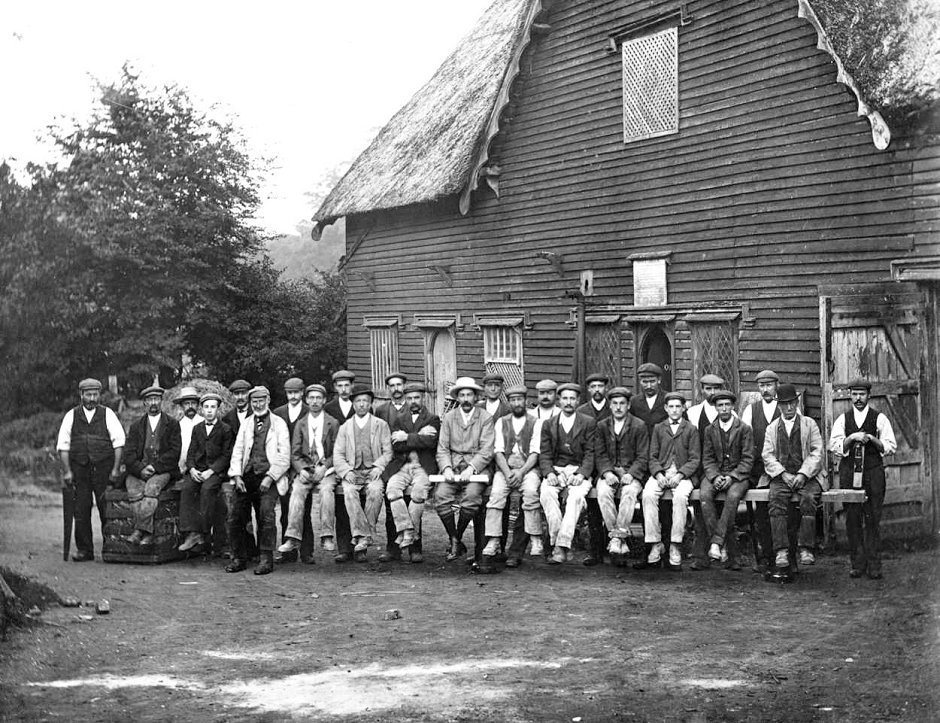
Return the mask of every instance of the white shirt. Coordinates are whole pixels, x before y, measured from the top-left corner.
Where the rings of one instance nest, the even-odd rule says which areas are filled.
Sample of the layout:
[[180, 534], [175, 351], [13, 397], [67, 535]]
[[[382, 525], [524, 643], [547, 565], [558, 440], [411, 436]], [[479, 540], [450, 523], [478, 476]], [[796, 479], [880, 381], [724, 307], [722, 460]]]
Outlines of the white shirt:
[[155, 432], [160, 419], [160, 413], [155, 414], [157, 415], [152, 415], [148, 414], [148, 422], [150, 427], [151, 433]]
[[301, 403], [293, 404], [288, 404], [288, 417], [290, 422], [296, 422], [300, 415], [303, 410], [303, 406]]
[[485, 407], [486, 411], [495, 416], [497, 412], [501, 402], [501, 400], [497, 398], [496, 400], [491, 400], [487, 399], [485, 403]]
[[[897, 444], [891, 423], [884, 414], [878, 413], [876, 422], [877, 436], [884, 446], [882, 457], [892, 454], [897, 450]], [[845, 416], [841, 413], [834, 421], [830, 439], [829, 450], [840, 457], [845, 456], [844, 443], [845, 435]], [[853, 407], [854, 420], [857, 427], [861, 427], [871, 407], [867, 406], [860, 412]]]
[[626, 418], [620, 420], [614, 420], [614, 427], [613, 427], [615, 435], [619, 436], [621, 433], [626, 423]]
[[575, 421], [576, 414], [572, 414], [569, 416], [563, 414], [560, 420], [560, 424], [566, 433], [570, 433]]
[[343, 400], [342, 398], [338, 398], [338, 404], [340, 409], [344, 417], [348, 417], [350, 411], [352, 407], [352, 400]]
[[[116, 414], [109, 407], [103, 407], [105, 414], [105, 421], [113, 449], [121, 448], [124, 446], [126, 438], [124, 430]], [[65, 414], [59, 430], [56, 447], [58, 451], [69, 451], [70, 447], [74, 408]], [[95, 409], [90, 410], [81, 407], [89, 424], [95, 413]]]
[[788, 437], [792, 432], [793, 427], [798, 418], [799, 415], [795, 415], [792, 419], [788, 420], [782, 417], [780, 418], [784, 425], [786, 434]]
[[315, 417], [312, 413], [308, 414], [308, 436], [314, 443], [314, 447], [319, 458], [322, 460], [325, 457], [322, 437], [323, 435], [323, 411]]
[[590, 401], [594, 409], [599, 412], [604, 409], [607, 403], [606, 400], [602, 400], [600, 403], [596, 402], [592, 397]]
[[650, 410], [652, 410], [656, 404], [658, 398], [658, 394], [651, 397], [644, 397], [645, 400]]
[[459, 410], [464, 426], [470, 425], [473, 415], [473, 409], [468, 413], [464, 411], [462, 407]]
[[[191, 441], [193, 428], [198, 424], [206, 420], [201, 415], [197, 414], [191, 419], [184, 414], [179, 421], [182, 445], [179, 463], [179, 468], [181, 472], [186, 472], [186, 462]], [[209, 429], [207, 426], [207, 434]]]
[[727, 422], [719, 421], [719, 425], [722, 430], [726, 432], [729, 431], [733, 424], [734, 418], [730, 417]]
[[[769, 403], [762, 398], [761, 399], [761, 405], [766, 423], [769, 424], [772, 420], [777, 407], [777, 401], [773, 400]], [[752, 405], [749, 403], [742, 413], [741, 420], [749, 426], [753, 426], [752, 417]]]
[[356, 414], [353, 418], [357, 426], [361, 429], [365, 428], [369, 421], [372, 415], [370, 414], [366, 414], [361, 417]]
[[554, 405], [546, 409], [539, 405], [529, 410], [529, 414], [538, 420], [548, 420], [558, 415], [561, 411], [558, 406]]
[[703, 410], [709, 423], [713, 422], [717, 417], [717, 409], [707, 401], [703, 401], [689, 408], [687, 412], [688, 418], [692, 425], [698, 429], [700, 422]]
[[[515, 451], [524, 457], [533, 454], [538, 454], [540, 450], [541, 421], [537, 420], [534, 426], [528, 450], [509, 450], [509, 454]], [[495, 432], [494, 453], [499, 452], [507, 455], [501, 421], [495, 425]], [[514, 416], [510, 419], [517, 438], [516, 445], [519, 446], [519, 441], [518, 436], [522, 430], [528, 417], [525, 415], [519, 418]]]

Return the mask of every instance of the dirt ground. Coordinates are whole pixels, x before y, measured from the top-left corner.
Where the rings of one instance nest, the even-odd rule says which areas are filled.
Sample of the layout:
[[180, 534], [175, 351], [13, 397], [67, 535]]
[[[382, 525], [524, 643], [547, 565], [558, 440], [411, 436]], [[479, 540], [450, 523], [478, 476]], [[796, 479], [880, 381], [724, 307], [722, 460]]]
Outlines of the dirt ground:
[[[83, 600], [109, 599], [112, 613], [102, 617], [85, 608], [51, 607], [42, 614], [43, 624], [14, 630], [0, 646], [0, 720], [201, 721], [353, 720], [384, 721], [936, 721], [940, 715], [940, 597], [940, 550], [888, 554], [884, 581], [851, 580], [845, 556], [824, 557], [789, 586], [766, 583], [750, 571], [658, 572], [526, 562], [522, 568], [491, 576], [471, 576], [463, 564], [443, 562], [443, 531], [431, 512], [426, 519], [426, 564], [337, 564], [318, 551], [316, 566], [282, 565], [267, 577], [222, 573], [220, 560], [196, 560], [153, 567], [60, 561], [60, 503], [50, 494], [0, 499], [0, 564]], [[383, 619], [389, 609], [400, 610], [400, 620]]]

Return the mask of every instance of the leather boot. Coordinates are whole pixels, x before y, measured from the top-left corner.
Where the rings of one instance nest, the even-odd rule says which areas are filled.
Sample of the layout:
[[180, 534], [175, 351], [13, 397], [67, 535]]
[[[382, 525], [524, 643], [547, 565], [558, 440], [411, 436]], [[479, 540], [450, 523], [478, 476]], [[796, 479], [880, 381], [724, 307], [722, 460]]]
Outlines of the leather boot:
[[255, 575], [266, 575], [274, 571], [273, 555], [272, 551], [261, 551], [259, 564], [255, 567], [254, 572]]

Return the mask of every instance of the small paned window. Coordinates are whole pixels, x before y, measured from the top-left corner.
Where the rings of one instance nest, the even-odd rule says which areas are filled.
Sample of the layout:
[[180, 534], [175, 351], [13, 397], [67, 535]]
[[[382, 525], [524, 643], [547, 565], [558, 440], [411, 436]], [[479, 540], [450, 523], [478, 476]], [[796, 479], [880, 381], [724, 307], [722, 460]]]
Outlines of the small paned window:
[[385, 387], [385, 377], [391, 372], [398, 370], [399, 364], [398, 339], [398, 327], [397, 322], [389, 325], [369, 327], [372, 380], [373, 389], [380, 390]]
[[678, 86], [678, 27], [670, 27], [658, 32], [622, 42], [623, 88], [623, 119], [625, 143], [677, 133], [679, 121]]
[[484, 346], [484, 363], [487, 373], [500, 373], [504, 378], [506, 386], [524, 383], [522, 331], [519, 325], [513, 326], [492, 325], [482, 327]]
[[[738, 370], [737, 325], [732, 321], [696, 322], [690, 324], [692, 335], [693, 379], [697, 380], [706, 374], [716, 374], [725, 380], [727, 388], [736, 393], [739, 387]], [[696, 397], [700, 394], [696, 383]]]

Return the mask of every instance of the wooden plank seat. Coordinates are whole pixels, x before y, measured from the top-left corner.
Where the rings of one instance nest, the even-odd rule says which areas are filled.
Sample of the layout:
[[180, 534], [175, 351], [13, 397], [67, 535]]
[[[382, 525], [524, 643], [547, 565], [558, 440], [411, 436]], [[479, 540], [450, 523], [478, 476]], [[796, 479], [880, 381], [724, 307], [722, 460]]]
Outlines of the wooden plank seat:
[[105, 493], [106, 507], [103, 535], [102, 558], [104, 562], [155, 564], [182, 559], [187, 555], [177, 550], [180, 543], [179, 522], [179, 512], [181, 480], [161, 491], [154, 517], [154, 545], [145, 547], [127, 543], [125, 538], [133, 532], [133, 513], [125, 488], [109, 488]]

